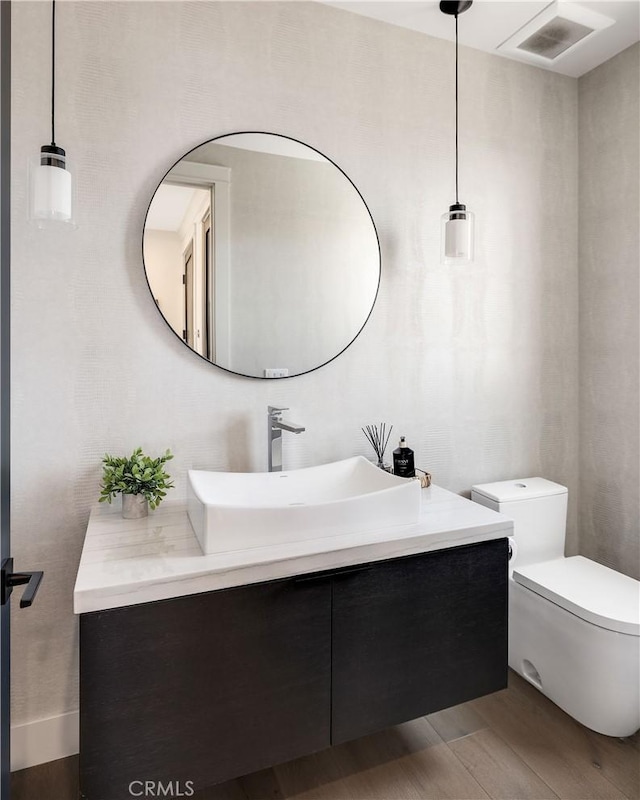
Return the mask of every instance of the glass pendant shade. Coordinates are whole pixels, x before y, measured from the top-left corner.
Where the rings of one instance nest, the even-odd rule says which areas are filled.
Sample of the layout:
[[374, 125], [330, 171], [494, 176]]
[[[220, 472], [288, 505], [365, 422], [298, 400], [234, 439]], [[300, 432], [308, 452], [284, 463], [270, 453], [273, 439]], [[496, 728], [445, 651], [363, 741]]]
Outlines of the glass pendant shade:
[[474, 257], [474, 213], [467, 210], [464, 204], [457, 203], [450, 206], [449, 211], [442, 215], [441, 232], [441, 262], [446, 265], [460, 265], [472, 262]]
[[64, 149], [53, 145], [46, 145], [41, 148], [41, 154], [31, 160], [30, 167], [30, 220], [36, 223], [39, 227], [43, 227], [50, 222], [65, 222], [73, 224], [73, 180]]

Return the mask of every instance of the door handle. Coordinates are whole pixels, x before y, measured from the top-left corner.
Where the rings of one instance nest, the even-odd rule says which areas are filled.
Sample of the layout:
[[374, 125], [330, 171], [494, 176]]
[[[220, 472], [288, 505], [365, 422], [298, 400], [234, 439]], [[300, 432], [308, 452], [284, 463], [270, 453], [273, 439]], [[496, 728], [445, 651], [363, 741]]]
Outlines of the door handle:
[[4, 605], [8, 601], [14, 587], [24, 585], [26, 588], [20, 600], [20, 607], [23, 608], [31, 606], [40, 586], [43, 576], [43, 571], [23, 572], [13, 572], [13, 559], [9, 558], [2, 561], [0, 572], [0, 604]]

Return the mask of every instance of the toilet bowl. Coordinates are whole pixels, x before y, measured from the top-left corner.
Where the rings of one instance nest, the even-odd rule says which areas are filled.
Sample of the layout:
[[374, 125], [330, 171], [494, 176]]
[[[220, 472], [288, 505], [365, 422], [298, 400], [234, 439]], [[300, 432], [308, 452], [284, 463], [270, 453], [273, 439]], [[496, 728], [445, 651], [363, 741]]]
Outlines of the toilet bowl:
[[472, 486], [472, 499], [514, 519], [514, 543], [510, 565], [509, 596], [509, 666], [575, 719], [590, 729], [609, 736], [624, 737], [633, 734], [640, 726], [640, 582], [581, 556], [564, 557], [567, 499], [567, 488], [541, 478], [530, 478]]

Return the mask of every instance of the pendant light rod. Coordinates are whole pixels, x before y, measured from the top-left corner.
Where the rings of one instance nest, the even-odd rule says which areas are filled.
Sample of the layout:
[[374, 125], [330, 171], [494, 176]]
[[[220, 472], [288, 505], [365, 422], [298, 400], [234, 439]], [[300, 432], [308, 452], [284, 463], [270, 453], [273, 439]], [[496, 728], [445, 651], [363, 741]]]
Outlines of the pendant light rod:
[[456, 204], [459, 204], [458, 176], [459, 172], [458, 167], [458, 87], [458, 19], [459, 13], [455, 13], [455, 18], [455, 190]]
[[459, 47], [458, 30], [458, 16], [468, 10], [472, 4], [472, 0], [441, 0], [439, 7], [442, 12], [455, 17], [455, 186], [456, 204], [459, 204], [458, 155], [458, 130], [459, 126], [458, 105], [458, 51]]
[[52, 35], [51, 58], [52, 63], [51, 68], [52, 79], [51, 84], [51, 145], [55, 147], [55, 31], [56, 9], [56, 0], [52, 0]]

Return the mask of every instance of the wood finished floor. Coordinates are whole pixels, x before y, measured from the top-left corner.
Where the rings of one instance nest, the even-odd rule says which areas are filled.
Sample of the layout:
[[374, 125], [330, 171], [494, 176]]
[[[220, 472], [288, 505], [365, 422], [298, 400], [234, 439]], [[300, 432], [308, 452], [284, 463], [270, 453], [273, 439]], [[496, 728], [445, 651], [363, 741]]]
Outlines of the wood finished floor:
[[[510, 672], [507, 690], [407, 723], [380, 733], [198, 792], [193, 800], [463, 800], [486, 798], [505, 800], [617, 800], [640, 800], [640, 733], [624, 740], [600, 736], [578, 724], [517, 675]], [[12, 774], [13, 800], [78, 800], [78, 760], [76, 756]]]

